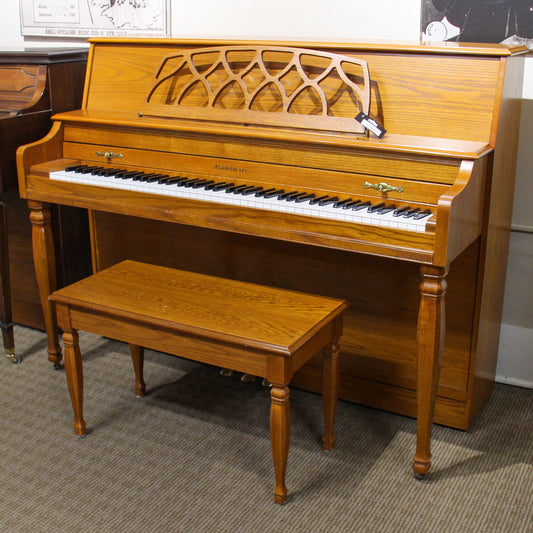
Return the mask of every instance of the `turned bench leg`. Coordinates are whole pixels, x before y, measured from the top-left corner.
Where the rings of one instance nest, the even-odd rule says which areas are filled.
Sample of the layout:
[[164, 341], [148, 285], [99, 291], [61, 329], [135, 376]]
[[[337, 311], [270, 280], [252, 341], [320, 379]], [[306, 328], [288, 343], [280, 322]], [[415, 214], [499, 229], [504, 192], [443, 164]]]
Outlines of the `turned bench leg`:
[[335, 446], [334, 424], [336, 409], [338, 401], [338, 389], [340, 376], [339, 355], [339, 345], [334, 341], [323, 349], [323, 364], [322, 393], [324, 417], [325, 428], [323, 442], [323, 448], [330, 451]]
[[271, 410], [270, 417], [271, 441], [275, 474], [275, 479], [274, 498], [275, 502], [281, 504], [285, 502], [287, 494], [287, 489], [285, 483], [285, 477], [288, 457], [290, 436], [290, 408], [289, 401], [290, 391], [288, 386], [282, 385], [272, 384], [271, 393]]
[[63, 334], [64, 352], [64, 366], [70, 395], [74, 413], [74, 430], [76, 434], [82, 436], [86, 434], [86, 424], [83, 418], [83, 375], [82, 360], [79, 345], [79, 336], [77, 331], [73, 329], [71, 330], [65, 330]]
[[135, 375], [135, 392], [137, 396], [141, 397], [146, 394], [146, 389], [144, 380], [143, 376], [144, 356], [144, 348], [138, 345], [130, 344], [130, 349]]

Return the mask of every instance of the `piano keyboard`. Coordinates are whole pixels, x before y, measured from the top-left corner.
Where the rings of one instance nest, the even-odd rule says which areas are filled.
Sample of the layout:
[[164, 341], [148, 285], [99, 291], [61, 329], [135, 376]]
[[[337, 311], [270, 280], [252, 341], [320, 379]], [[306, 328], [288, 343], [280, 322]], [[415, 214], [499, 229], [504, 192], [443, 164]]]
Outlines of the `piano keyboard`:
[[413, 208], [380, 202], [376, 203], [349, 198], [341, 199], [335, 196], [326, 195], [318, 196], [312, 193], [282, 190], [274, 187], [266, 189], [260, 186], [241, 184], [237, 185], [224, 181], [216, 181], [212, 179], [192, 178], [86, 165], [78, 165], [50, 173], [50, 178], [54, 180], [175, 197], [186, 199], [220, 203], [243, 207], [337, 220], [352, 223], [374, 225], [423, 233], [431, 213], [430, 209]]

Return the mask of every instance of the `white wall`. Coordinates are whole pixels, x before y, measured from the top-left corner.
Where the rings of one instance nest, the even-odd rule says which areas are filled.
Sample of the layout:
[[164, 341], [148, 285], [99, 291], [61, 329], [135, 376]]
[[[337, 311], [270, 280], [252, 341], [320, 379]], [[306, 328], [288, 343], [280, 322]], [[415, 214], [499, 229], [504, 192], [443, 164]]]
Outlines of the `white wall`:
[[268, 2], [248, 0], [197, 0], [189, 2], [172, 2], [172, 34], [177, 35], [208, 35], [272, 37], [277, 38], [312, 38], [320, 40], [335, 39], [392, 39], [397, 40], [418, 39], [420, 24], [420, 0], [328, 0], [269, 0]]
[[[421, 0], [271, 0], [267, 2], [256, 0], [171, 0], [171, 31], [174, 36], [224, 37], [262, 37], [274, 39], [299, 39], [330, 40], [341, 39], [364, 40], [372, 39], [395, 40], [417, 40], [419, 36]], [[526, 62], [516, 192], [505, 299], [497, 377], [499, 381], [533, 387], [533, 264], [533, 152], [530, 148], [530, 141], [533, 137], [533, 57], [527, 57]], [[38, 40], [26, 41], [20, 36], [19, 0], [2, 0], [0, 11], [0, 48], [49, 45], [62, 46], [69, 45], [84, 46], [84, 42]]]

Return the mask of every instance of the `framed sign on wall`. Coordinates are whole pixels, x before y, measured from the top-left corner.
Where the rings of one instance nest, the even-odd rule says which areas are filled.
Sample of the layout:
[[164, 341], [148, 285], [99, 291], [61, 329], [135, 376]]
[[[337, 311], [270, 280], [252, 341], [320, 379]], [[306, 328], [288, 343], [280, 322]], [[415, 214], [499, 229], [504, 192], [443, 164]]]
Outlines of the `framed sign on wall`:
[[422, 39], [426, 41], [449, 41], [524, 44], [533, 50], [533, 0], [422, 0], [421, 27]]
[[158, 36], [165, 36], [169, 34], [170, 6], [170, 0], [20, 0], [21, 24], [22, 35], [61, 38], [83, 38], [103, 36], [123, 36], [140, 35], [153, 37]]

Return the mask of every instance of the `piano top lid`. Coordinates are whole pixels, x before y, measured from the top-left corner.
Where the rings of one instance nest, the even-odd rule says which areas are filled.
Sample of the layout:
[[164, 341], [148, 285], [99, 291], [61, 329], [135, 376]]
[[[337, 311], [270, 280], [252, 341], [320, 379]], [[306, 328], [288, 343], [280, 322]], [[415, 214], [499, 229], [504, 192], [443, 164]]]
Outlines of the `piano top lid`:
[[18, 47], [12, 48], [0, 49], [0, 64], [51, 64], [76, 61], [87, 61], [89, 48], [57, 48], [51, 47], [43, 48]]
[[152, 44], [190, 46], [220, 46], [243, 45], [284, 46], [306, 48], [335, 49], [341, 49], [349, 51], [418, 53], [491, 56], [506, 56], [529, 53], [529, 49], [525, 45], [490, 43], [446, 42], [400, 41], [392, 42], [377, 40], [356, 41], [343, 39], [332, 41], [282, 39], [278, 40], [268, 39], [264, 40], [255, 38], [193, 38], [182, 37], [156, 38], [115, 37], [109, 38], [98, 37], [89, 39], [88, 43], [123, 43]]

